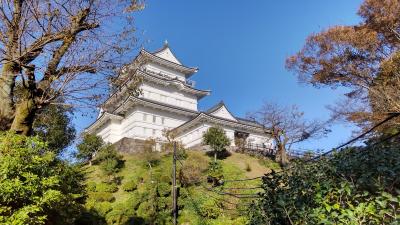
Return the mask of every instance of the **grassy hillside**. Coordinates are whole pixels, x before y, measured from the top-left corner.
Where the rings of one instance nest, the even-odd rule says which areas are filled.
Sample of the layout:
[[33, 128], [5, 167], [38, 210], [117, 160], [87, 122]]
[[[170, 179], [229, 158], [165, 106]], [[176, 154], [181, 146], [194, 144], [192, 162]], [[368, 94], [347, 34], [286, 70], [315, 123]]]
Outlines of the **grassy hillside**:
[[[172, 206], [171, 190], [172, 154], [152, 153], [154, 154], [138, 154], [124, 155], [124, 166], [118, 173], [116, 177], [111, 178], [103, 174], [102, 170], [96, 165], [86, 167], [88, 181], [88, 200], [86, 206], [89, 212], [87, 221], [93, 224], [172, 224], [171, 210]], [[261, 183], [259, 179], [243, 182], [228, 182], [218, 187], [212, 187], [207, 181], [207, 171], [210, 159], [204, 152], [192, 151], [187, 151], [185, 155], [181, 156], [177, 164], [178, 183], [182, 186], [179, 191], [179, 224], [244, 224], [247, 220], [244, 211], [252, 198], [238, 198], [221, 193], [237, 193], [244, 196], [256, 193], [258, 189], [239, 189], [247, 187], [258, 187]], [[278, 168], [277, 164], [267, 159], [258, 159], [244, 154], [235, 153], [221, 160], [224, 180], [230, 180], [257, 177], [262, 175], [274, 168]]]

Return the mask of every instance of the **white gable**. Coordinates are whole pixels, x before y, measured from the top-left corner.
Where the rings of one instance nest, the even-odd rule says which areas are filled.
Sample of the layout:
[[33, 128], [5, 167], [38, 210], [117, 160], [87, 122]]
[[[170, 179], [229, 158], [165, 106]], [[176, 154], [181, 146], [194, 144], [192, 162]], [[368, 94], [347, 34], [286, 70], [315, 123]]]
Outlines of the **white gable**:
[[221, 106], [220, 108], [211, 113], [211, 115], [227, 119], [237, 121], [233, 115], [229, 112], [225, 106]]
[[171, 51], [169, 47], [165, 47], [164, 49], [154, 54], [157, 56], [166, 60], [176, 63], [180, 65], [182, 65], [179, 61], [174, 55]]

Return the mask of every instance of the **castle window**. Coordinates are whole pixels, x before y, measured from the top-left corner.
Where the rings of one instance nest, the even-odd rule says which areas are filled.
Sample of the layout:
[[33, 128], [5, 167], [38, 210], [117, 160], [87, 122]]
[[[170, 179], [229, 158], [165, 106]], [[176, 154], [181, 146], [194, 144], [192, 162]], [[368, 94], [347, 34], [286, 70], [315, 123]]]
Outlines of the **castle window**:
[[156, 123], [156, 116], [153, 115], [153, 123]]
[[143, 114], [143, 121], [147, 121], [147, 114]]
[[163, 116], [161, 119], [161, 124], [165, 125], [164, 124], [165, 122], [165, 118]]
[[152, 129], [152, 135], [155, 136], [156, 132], [156, 130], [154, 129]]

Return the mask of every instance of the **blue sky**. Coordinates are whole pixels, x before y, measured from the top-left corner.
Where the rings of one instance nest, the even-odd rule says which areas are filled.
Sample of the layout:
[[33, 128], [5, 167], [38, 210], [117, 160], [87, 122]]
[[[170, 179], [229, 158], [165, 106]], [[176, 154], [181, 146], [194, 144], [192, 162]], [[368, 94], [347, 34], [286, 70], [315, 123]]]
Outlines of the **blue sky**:
[[[236, 116], [245, 116], [246, 112], [255, 110], [261, 106], [264, 100], [275, 102], [284, 105], [296, 104], [304, 111], [307, 118], [325, 120], [329, 118], [329, 112], [325, 106], [335, 103], [341, 96], [342, 90], [332, 90], [328, 88], [318, 89], [308, 85], [299, 84], [295, 75], [285, 69], [284, 64], [287, 57], [300, 50], [309, 34], [317, 32], [334, 25], [358, 24], [359, 18], [356, 13], [362, 0], [338, 0], [332, 1], [310, 0], [289, 0], [269, 1], [263, 0], [243, 1], [221, 0], [217, 1], [147, 0], [145, 9], [136, 15], [136, 25], [138, 29], [138, 36], [146, 49], [153, 50], [160, 48], [166, 39], [179, 60], [189, 66], [197, 66], [201, 70], [191, 78], [196, 81], [197, 88], [212, 90], [212, 94], [199, 102], [200, 109], [207, 109], [222, 99]], [[352, 126], [346, 125], [338, 125], [333, 128], [333, 132], [326, 138], [301, 144], [298, 148], [310, 148], [329, 149], [350, 138]], [[79, 132], [97, 117], [93, 115], [79, 116], [74, 120]]]

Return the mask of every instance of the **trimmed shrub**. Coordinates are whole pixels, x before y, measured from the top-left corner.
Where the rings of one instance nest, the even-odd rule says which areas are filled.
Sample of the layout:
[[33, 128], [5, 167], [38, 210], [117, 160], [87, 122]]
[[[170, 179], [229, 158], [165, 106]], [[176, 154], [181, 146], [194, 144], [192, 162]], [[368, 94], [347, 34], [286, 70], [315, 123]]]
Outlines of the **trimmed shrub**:
[[105, 192], [93, 192], [89, 194], [90, 198], [96, 201], [97, 202], [111, 202], [115, 201], [115, 197], [111, 194], [113, 193]]
[[219, 206], [215, 200], [211, 198], [209, 198], [201, 204], [200, 208], [199, 212], [200, 211], [201, 216], [210, 219], [215, 219], [219, 217], [221, 215], [222, 211], [221, 206]]
[[108, 182], [112, 182], [115, 178], [116, 173], [119, 171], [118, 162], [116, 159], [108, 158], [110, 159], [107, 159], [100, 164], [100, 167], [104, 174], [108, 176]]
[[111, 184], [105, 183], [100, 183], [96, 185], [96, 190], [97, 192], [101, 192], [114, 193], [118, 191], [118, 186], [116, 184], [112, 183]]
[[144, 218], [153, 218], [154, 214], [156, 213], [155, 209], [154, 204], [149, 201], [145, 201], [140, 204], [137, 210], [137, 215]]
[[193, 185], [195, 185], [201, 182], [202, 175], [202, 171], [196, 163], [192, 161], [188, 161], [190, 162], [185, 162], [184, 164], [179, 171], [179, 173], [178, 177], [180, 182], [182, 186], [187, 187]]
[[127, 192], [129, 192], [133, 191], [137, 189], [137, 182], [133, 179], [131, 179], [129, 180], [123, 184], [122, 189]]
[[171, 193], [172, 188], [170, 184], [166, 183], [159, 183], [157, 187], [157, 189], [159, 196], [169, 196]]
[[101, 203], [97, 203], [94, 205], [94, 209], [98, 212], [98, 214], [101, 216], [105, 217], [107, 213], [111, 211], [112, 209], [111, 203], [109, 202], [99, 202]]
[[178, 178], [182, 186], [186, 187], [200, 183], [204, 172], [207, 171], [208, 164], [208, 160], [200, 155], [194, 154], [196, 155], [190, 155], [184, 163], [179, 172]]
[[118, 167], [121, 168], [122, 166], [120, 161], [122, 161], [123, 156], [119, 154], [112, 145], [104, 145], [98, 152], [95, 158], [94, 159], [93, 163], [96, 164], [100, 163], [107, 160], [108, 159], [114, 159], [118, 162], [120, 163]]
[[86, 187], [87, 191], [91, 191], [92, 192], [96, 191], [96, 183], [92, 181], [91, 181], [87, 183]]
[[116, 204], [113, 210], [106, 215], [106, 220], [108, 224], [118, 225], [133, 224], [138, 224], [133, 222], [135, 219], [136, 214], [134, 209], [126, 205], [126, 202], [122, 203]]
[[144, 196], [137, 192], [134, 192], [126, 201], [126, 206], [134, 209], [137, 210], [139, 206], [144, 199]]
[[222, 181], [224, 177], [223, 174], [222, 164], [218, 161], [213, 161], [209, 163], [208, 173], [208, 177], [207, 178], [208, 182], [213, 184], [213, 186], [218, 186], [222, 184]]

